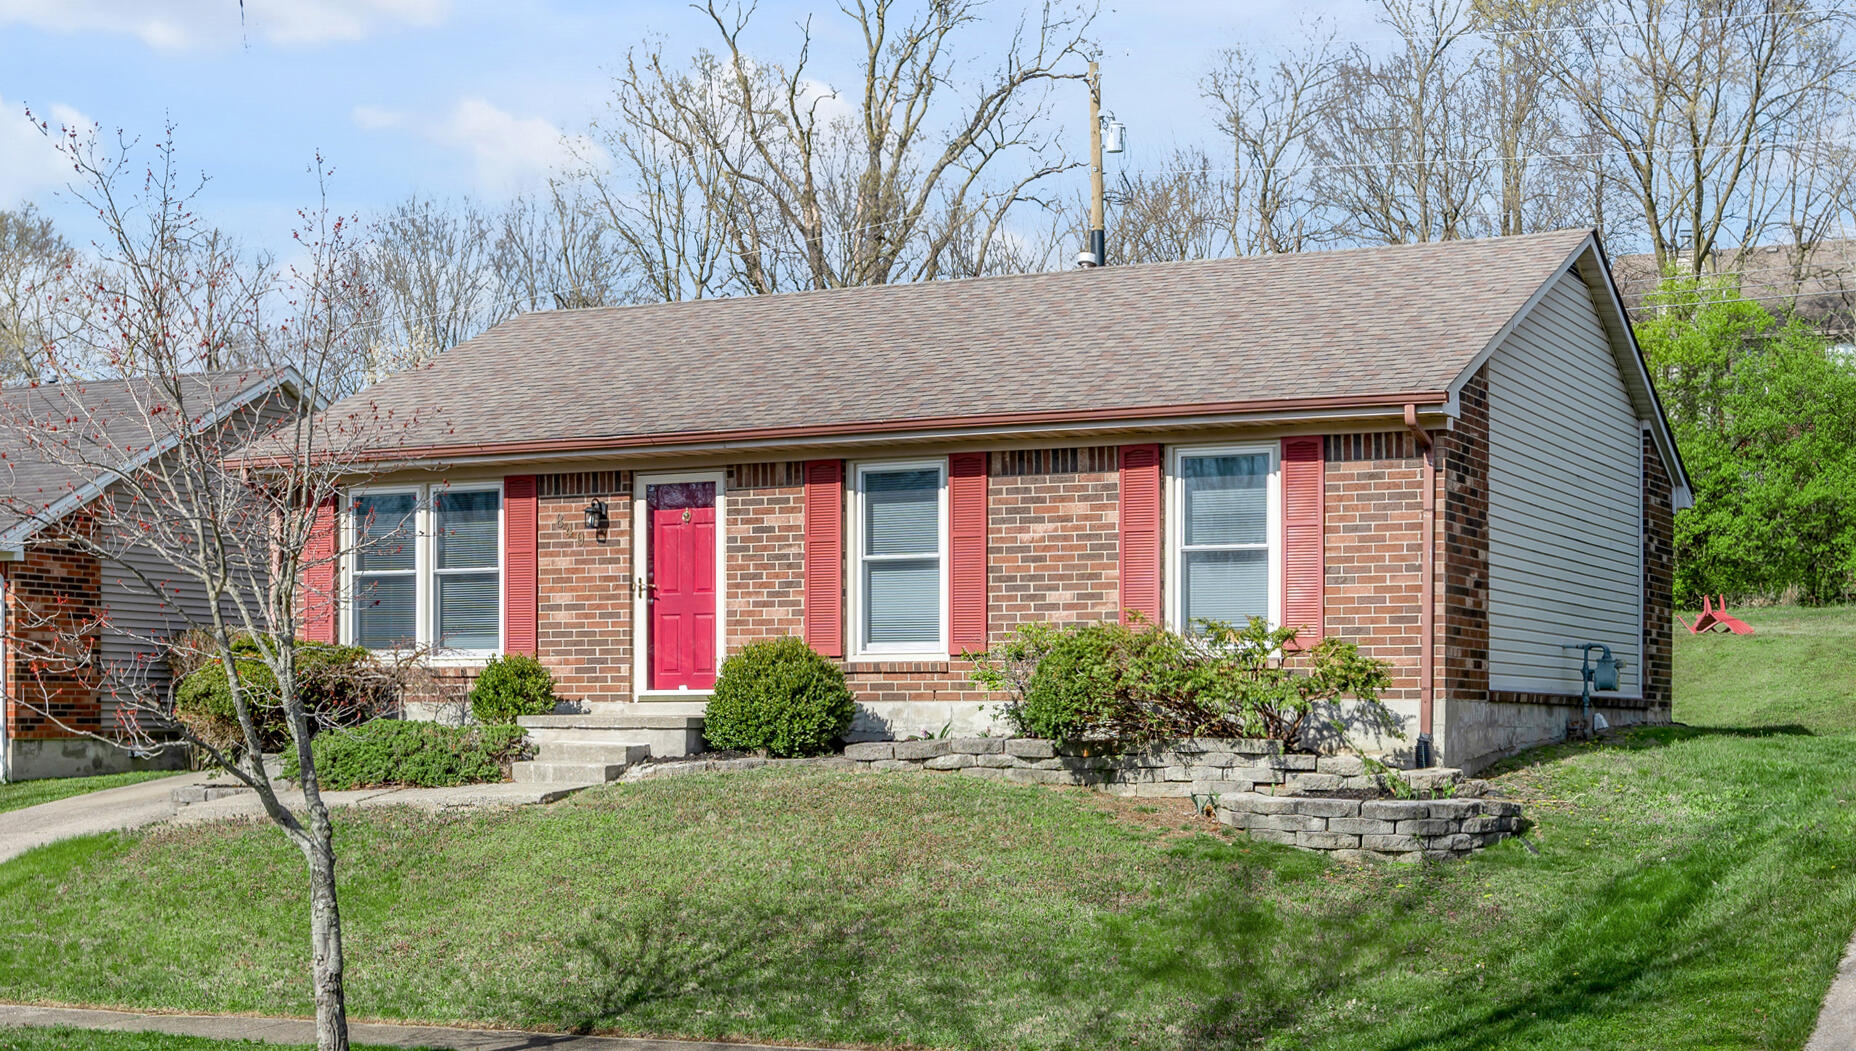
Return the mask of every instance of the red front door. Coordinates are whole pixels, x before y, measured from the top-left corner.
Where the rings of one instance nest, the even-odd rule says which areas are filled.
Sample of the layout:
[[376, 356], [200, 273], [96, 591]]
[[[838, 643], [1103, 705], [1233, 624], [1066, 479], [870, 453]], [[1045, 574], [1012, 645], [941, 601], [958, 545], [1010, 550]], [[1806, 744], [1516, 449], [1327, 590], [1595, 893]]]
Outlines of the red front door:
[[660, 690], [707, 690], [715, 681], [716, 606], [715, 485], [712, 481], [650, 484], [646, 488], [646, 506], [649, 525], [647, 586], [650, 688]]

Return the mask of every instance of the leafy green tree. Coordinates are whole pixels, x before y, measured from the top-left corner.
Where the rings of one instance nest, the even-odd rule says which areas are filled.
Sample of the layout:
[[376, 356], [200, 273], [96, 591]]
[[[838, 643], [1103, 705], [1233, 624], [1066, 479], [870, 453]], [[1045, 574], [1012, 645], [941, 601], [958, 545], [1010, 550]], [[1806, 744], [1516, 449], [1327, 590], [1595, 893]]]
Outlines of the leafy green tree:
[[1776, 598], [1790, 595], [1812, 605], [1851, 598], [1856, 582], [1856, 364], [1799, 321], [1779, 318], [1760, 304], [1744, 300], [1734, 282], [1671, 279], [1651, 298], [1637, 333], [1695, 486], [1695, 507], [1676, 516], [1676, 600], [1691, 605], [1705, 593]]

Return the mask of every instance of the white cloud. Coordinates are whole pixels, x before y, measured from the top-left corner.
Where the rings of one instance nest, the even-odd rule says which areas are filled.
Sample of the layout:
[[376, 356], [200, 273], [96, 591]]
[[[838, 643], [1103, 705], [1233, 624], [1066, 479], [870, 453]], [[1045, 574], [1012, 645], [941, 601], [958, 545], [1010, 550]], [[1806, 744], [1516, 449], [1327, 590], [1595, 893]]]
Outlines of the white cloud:
[[432, 142], [467, 152], [472, 158], [479, 189], [491, 193], [508, 193], [532, 188], [552, 173], [603, 160], [603, 151], [586, 135], [566, 135], [559, 127], [542, 118], [521, 118], [481, 98], [465, 98], [439, 119], [422, 121], [395, 110], [373, 105], [357, 105], [350, 114], [358, 127], [373, 131], [410, 127]]
[[261, 41], [292, 46], [359, 39], [397, 27], [430, 27], [443, 21], [449, 14], [450, 0], [245, 0], [242, 7], [232, 0], [0, 0], [0, 25], [22, 24], [45, 30], [68, 33], [101, 32], [134, 36], [152, 48], [168, 50], [235, 45], [245, 41]]
[[10, 208], [22, 202], [41, 198], [45, 192], [64, 186], [73, 175], [70, 164], [53, 148], [60, 125], [76, 128], [81, 135], [91, 127], [91, 120], [70, 106], [53, 104], [42, 111], [34, 107], [34, 117], [49, 124], [51, 134], [47, 135], [27, 119], [22, 104], [0, 96], [0, 208]]
[[351, 114], [354, 123], [363, 130], [374, 131], [390, 129], [401, 125], [404, 121], [404, 114], [398, 111], [382, 107], [369, 105], [357, 105], [352, 109]]

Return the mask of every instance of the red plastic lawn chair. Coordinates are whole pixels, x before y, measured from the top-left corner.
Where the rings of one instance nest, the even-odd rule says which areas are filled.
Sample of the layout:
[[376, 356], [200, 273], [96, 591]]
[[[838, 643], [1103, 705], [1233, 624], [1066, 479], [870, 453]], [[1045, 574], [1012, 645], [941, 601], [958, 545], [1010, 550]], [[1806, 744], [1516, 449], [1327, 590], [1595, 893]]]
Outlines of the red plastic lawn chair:
[[1724, 595], [1718, 597], [1718, 607], [1712, 603], [1709, 596], [1704, 595], [1703, 611], [1695, 618], [1694, 623], [1686, 625], [1693, 635], [1724, 628], [1737, 635], [1751, 635], [1755, 632], [1752, 627], [1727, 612]]

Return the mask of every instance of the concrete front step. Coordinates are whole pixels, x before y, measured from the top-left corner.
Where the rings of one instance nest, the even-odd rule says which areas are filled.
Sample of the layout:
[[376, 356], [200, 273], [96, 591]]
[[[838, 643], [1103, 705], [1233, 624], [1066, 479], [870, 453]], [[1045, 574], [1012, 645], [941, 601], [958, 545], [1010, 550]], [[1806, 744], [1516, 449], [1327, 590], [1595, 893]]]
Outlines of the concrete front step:
[[702, 716], [686, 714], [665, 714], [658, 706], [640, 705], [635, 712], [563, 714], [520, 717], [518, 723], [539, 747], [558, 742], [585, 742], [608, 738], [615, 744], [647, 744], [652, 756], [663, 758], [689, 755], [703, 750]]
[[537, 760], [545, 762], [571, 762], [631, 765], [651, 756], [649, 744], [583, 738], [567, 740], [550, 740], [539, 742]]
[[685, 701], [671, 700], [636, 702], [595, 701], [585, 702], [587, 713], [595, 715], [636, 716], [694, 716], [699, 718], [704, 715], [707, 703], [706, 699]]
[[514, 763], [511, 768], [512, 780], [517, 783], [603, 783], [615, 780], [624, 772], [628, 763], [578, 762], [534, 760]]

